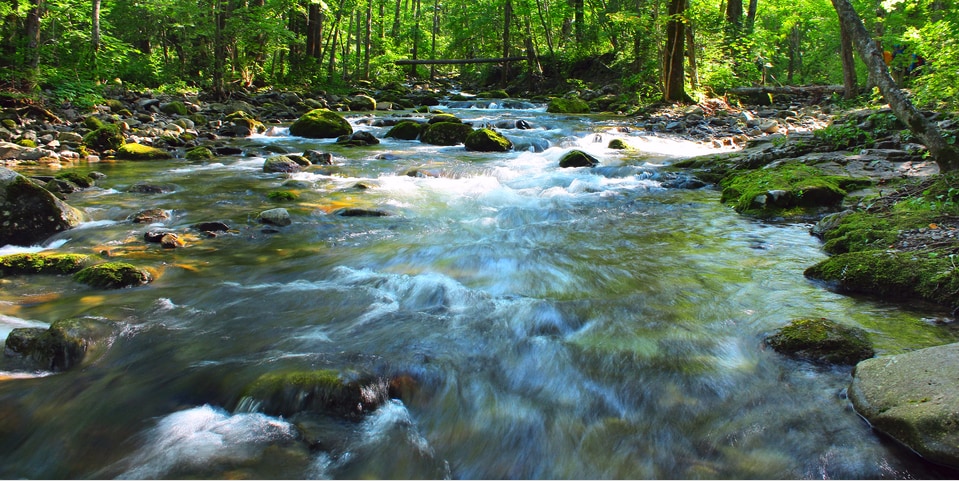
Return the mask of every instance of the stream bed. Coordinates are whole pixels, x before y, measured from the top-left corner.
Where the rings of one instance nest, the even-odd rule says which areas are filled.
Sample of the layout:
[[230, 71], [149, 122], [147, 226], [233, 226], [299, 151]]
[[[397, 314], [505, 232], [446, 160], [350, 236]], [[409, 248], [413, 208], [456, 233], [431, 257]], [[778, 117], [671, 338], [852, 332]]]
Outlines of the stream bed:
[[[543, 107], [518, 109], [466, 104], [443, 109], [477, 125], [524, 119], [532, 129], [502, 129], [518, 149], [497, 155], [382, 138], [388, 127], [373, 127], [370, 116], [348, 116], [356, 129], [372, 131], [383, 143], [361, 149], [290, 136], [284, 129], [234, 142], [249, 154], [205, 161], [105, 162], [77, 167], [107, 174], [94, 188], [67, 196], [68, 203], [87, 212], [92, 220], [35, 248], [4, 247], [0, 253], [45, 250], [103, 255], [152, 269], [160, 275], [152, 284], [132, 289], [98, 290], [59, 276], [0, 277], [0, 335], [74, 316], [99, 316], [125, 326], [96, 363], [64, 373], [0, 371], [0, 478], [329, 478], [638, 479], [661, 478], [946, 478], [954, 476], [874, 433], [844, 398], [852, 367], [825, 368], [783, 357], [763, 346], [763, 336], [798, 317], [825, 317], [866, 329], [879, 354], [890, 354], [957, 341], [957, 332], [932, 310], [837, 295], [802, 277], [803, 269], [826, 257], [805, 224], [767, 224], [743, 217], [719, 203], [719, 191], [668, 189], [661, 185], [663, 167], [676, 159], [710, 150], [698, 144], [621, 128], [625, 120], [548, 114]], [[236, 406], [242, 388], [264, 373], [293, 369], [400, 374], [415, 379], [416, 391], [354, 421], [320, 416], [299, 423]], [[298, 153], [311, 148], [333, 153], [334, 163], [293, 174], [263, 173], [266, 148]], [[168, 249], [142, 241], [145, 231], [161, 227], [181, 232], [187, 247]], [[599, 167], [560, 169], [559, 157], [575, 147], [599, 158]], [[278, 206], [289, 210], [294, 224], [273, 229], [256, 223], [257, 213]], [[168, 211], [170, 219], [153, 225], [131, 223], [132, 214], [151, 207]], [[232, 229], [211, 239], [189, 229], [192, 224], [221, 220]], [[343, 217], [337, 211], [349, 207], [379, 210], [385, 217]], [[129, 187], [142, 182], [173, 187], [160, 194], [130, 193]], [[605, 148], [611, 138], [621, 138], [634, 148], [625, 152]], [[270, 199], [273, 191], [295, 192], [292, 202]]]

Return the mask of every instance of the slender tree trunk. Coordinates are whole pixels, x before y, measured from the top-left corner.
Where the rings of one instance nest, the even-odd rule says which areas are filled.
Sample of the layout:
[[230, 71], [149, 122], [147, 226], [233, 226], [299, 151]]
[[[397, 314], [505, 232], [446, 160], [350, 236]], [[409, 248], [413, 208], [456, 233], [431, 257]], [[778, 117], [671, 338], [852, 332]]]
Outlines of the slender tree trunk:
[[100, 22], [101, 0], [92, 0], [92, 25], [91, 40], [92, 48], [93, 68], [96, 81], [99, 81], [98, 66], [98, 60], [101, 41]]
[[[699, 88], [698, 79], [698, 68], [694, 33], [692, 24], [691, 22], [686, 25], [685, 31], [687, 55], [689, 67], [689, 73], [691, 86], [694, 90]], [[686, 8], [689, 9], [689, 0], [687, 0]]]
[[758, 0], [750, 0], [748, 5], [747, 14], [747, 29], [750, 34], [753, 32], [758, 8]]
[[373, 7], [372, 0], [367, 0], [367, 5], [365, 31], [364, 48], [363, 71], [362, 77], [364, 80], [368, 80], [370, 76], [371, 46], [372, 42], [373, 18]]
[[684, 42], [685, 34], [685, 26], [684, 17], [686, 0], [669, 0], [668, 18], [666, 26], [666, 43], [664, 55], [664, 100], [669, 101], [678, 101], [683, 102], [687, 101], [688, 97], [685, 91], [684, 80], [684, 69], [683, 60], [685, 56]]
[[[438, 0], [434, 0], [433, 9], [433, 22], [431, 32], [431, 48], [430, 59], [436, 59], [436, 38], [439, 28], [439, 10], [440, 8]], [[436, 71], [436, 65], [431, 63], [430, 72], [430, 80], [435, 79]]]
[[787, 77], [787, 83], [792, 84], [794, 79], [795, 72], [801, 68], [800, 46], [801, 42], [801, 31], [798, 23], [791, 28], [788, 39], [789, 43], [788, 54]]
[[[412, 59], [417, 61], [418, 57], [419, 29], [420, 31], [420, 0], [414, 0], [414, 27], [412, 39]], [[411, 65], [411, 71], [410, 75], [415, 78], [417, 74], [415, 65]]]
[[[510, 47], [510, 28], [512, 21], [513, 9], [511, 0], [505, 0], [504, 11], [504, 24], [502, 38], [502, 44], [503, 58], [509, 57]], [[509, 77], [510, 66], [510, 62], [504, 62], [502, 71], [501, 84], [504, 88], [507, 85]]]
[[549, 7], [545, 0], [536, 0], [537, 8], [537, 12], [545, 33], [545, 37], [548, 49], [551, 57], [555, 57], [554, 44], [553, 45], [552, 31], [549, 13]]
[[36, 85], [40, 56], [40, 37], [41, 31], [40, 26], [45, 6], [43, 0], [36, 0], [36, 2], [28, 12], [24, 28], [24, 32], [27, 39], [26, 52], [24, 59], [27, 65], [29, 72], [27, 76], [25, 87], [31, 91]]
[[394, 14], [393, 23], [391, 31], [391, 38], [396, 39], [399, 35], [401, 27], [401, 8], [402, 0], [396, 0]]
[[584, 41], [585, 11], [584, 0], [572, 0], [574, 9], [574, 37], [578, 45]]
[[862, 21], [849, 0], [831, 0], [842, 22], [846, 27], [862, 60], [866, 63], [871, 82], [878, 86], [884, 98], [889, 104], [897, 118], [909, 127], [912, 132], [923, 141], [942, 172], [959, 169], [959, 151], [947, 143], [934, 123], [928, 121], [897, 86], [890, 75], [882, 54], [868, 33]]
[[858, 94], [858, 84], [854, 61], [852, 40], [848, 29], [844, 22], [840, 22], [840, 53], [843, 73], [844, 99], [850, 99], [855, 98]]
[[224, 99], [226, 95], [224, 72], [225, 68], [226, 52], [225, 42], [223, 36], [223, 31], [225, 20], [225, 15], [223, 11], [221, 0], [213, 0], [213, 7], [214, 35], [214, 43], [213, 47], [214, 51], [213, 84], [213, 93], [216, 99]]

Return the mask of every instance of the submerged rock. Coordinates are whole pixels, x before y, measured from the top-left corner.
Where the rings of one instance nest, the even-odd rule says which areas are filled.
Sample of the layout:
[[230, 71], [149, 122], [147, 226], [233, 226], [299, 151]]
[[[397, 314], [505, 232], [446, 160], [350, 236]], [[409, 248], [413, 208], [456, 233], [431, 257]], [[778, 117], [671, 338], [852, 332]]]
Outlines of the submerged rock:
[[99, 348], [110, 344], [116, 328], [116, 323], [101, 318], [81, 317], [56, 321], [48, 329], [36, 328], [18, 328], [11, 331], [6, 340], [4, 354], [8, 357], [31, 361], [42, 369], [54, 371], [65, 371], [84, 362], [95, 352], [99, 353]]
[[82, 269], [74, 275], [76, 281], [99, 288], [113, 289], [138, 286], [146, 284], [153, 280], [153, 276], [146, 270], [124, 262], [107, 262]]
[[765, 339], [765, 343], [780, 353], [815, 362], [829, 364], [853, 364], [873, 356], [874, 352], [864, 330], [854, 327], [847, 327], [825, 318], [817, 319], [796, 319]]
[[265, 414], [291, 416], [300, 412], [309, 411], [351, 417], [371, 412], [388, 400], [389, 395], [389, 383], [384, 379], [370, 377], [351, 379], [347, 379], [334, 370], [273, 372], [262, 375], [245, 390], [244, 396], [256, 403]]
[[58, 232], [73, 228], [80, 224], [84, 219], [83, 213], [60, 200], [50, 192], [31, 180], [11, 170], [0, 167], [0, 246], [8, 244], [28, 246], [39, 243]]
[[947, 345], [928, 348], [902, 354], [865, 360], [857, 365], [848, 394], [855, 410], [875, 428], [902, 443], [929, 461], [959, 469], [959, 369], [959, 342]]
[[596, 158], [580, 150], [572, 150], [564, 155], [560, 160], [559, 165], [562, 168], [587, 167], [596, 167], [600, 162]]

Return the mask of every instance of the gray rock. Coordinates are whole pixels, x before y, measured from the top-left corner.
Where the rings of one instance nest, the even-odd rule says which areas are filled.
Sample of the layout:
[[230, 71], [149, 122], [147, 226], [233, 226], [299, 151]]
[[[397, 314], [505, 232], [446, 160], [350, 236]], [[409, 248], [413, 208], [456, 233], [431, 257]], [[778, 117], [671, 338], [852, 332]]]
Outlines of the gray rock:
[[285, 208], [276, 208], [264, 211], [259, 214], [258, 219], [260, 223], [281, 226], [287, 226], [292, 224], [291, 216]]
[[848, 392], [854, 408], [876, 429], [899, 441], [929, 461], [959, 468], [959, 405], [959, 342], [891, 356], [878, 357], [860, 362], [856, 367], [853, 380]]
[[11, 170], [0, 167], [0, 244], [29, 245], [37, 244], [56, 233], [79, 225], [85, 219], [82, 212], [63, 202], [41, 186], [27, 178]]
[[298, 163], [286, 156], [278, 155], [269, 157], [264, 161], [263, 172], [272, 172], [291, 173], [300, 171], [301, 167]]

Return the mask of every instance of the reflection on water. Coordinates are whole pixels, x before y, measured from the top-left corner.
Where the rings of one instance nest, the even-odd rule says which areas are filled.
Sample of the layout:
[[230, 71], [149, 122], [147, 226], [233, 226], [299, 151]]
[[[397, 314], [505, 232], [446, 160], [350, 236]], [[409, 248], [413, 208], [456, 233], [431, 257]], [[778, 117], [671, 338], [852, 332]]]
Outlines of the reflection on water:
[[[58, 236], [48, 249], [112, 256], [154, 269], [160, 277], [148, 287], [101, 292], [55, 276], [0, 278], [0, 333], [79, 315], [96, 315], [123, 322], [126, 327], [103, 357], [82, 369], [45, 377], [0, 371], [0, 474], [9, 477], [234, 478], [853, 478], [950, 477], [875, 435], [851, 410], [843, 394], [851, 369], [817, 367], [783, 358], [763, 348], [762, 335], [799, 316], [821, 316], [865, 327], [880, 352], [895, 352], [954, 341], [952, 329], [923, 322], [921, 312], [832, 294], [802, 278], [802, 269], [825, 257], [804, 225], [766, 225], [742, 218], [718, 203], [718, 192], [663, 189], [663, 164], [704, 147], [618, 129], [603, 119], [553, 117], [540, 109], [509, 111], [472, 108], [453, 112], [480, 124], [521, 118], [534, 128], [502, 130], [518, 145], [541, 146], [495, 155], [388, 139], [373, 149], [346, 149], [325, 141], [289, 137], [283, 129], [239, 142], [252, 156], [218, 158], [215, 162], [107, 163], [81, 167], [107, 173], [98, 187], [67, 199], [95, 221]], [[307, 412], [286, 419], [236, 408], [245, 387], [267, 371], [325, 369], [412, 378], [415, 389], [355, 422]], [[262, 173], [265, 144], [297, 152], [312, 148], [332, 152], [336, 164], [289, 175]], [[170, 251], [142, 242], [144, 231], [160, 226], [185, 234], [187, 247]], [[596, 169], [559, 169], [558, 159], [571, 148], [582, 148], [603, 161]], [[255, 223], [260, 210], [285, 206], [295, 223], [272, 230]], [[151, 226], [129, 223], [130, 215], [149, 207], [170, 211], [170, 220]], [[232, 230], [208, 239], [188, 227], [205, 221], [225, 221]], [[382, 210], [384, 217], [342, 217], [336, 213], [345, 206]], [[175, 186], [156, 195], [130, 192], [128, 187], [143, 182]], [[612, 137], [625, 139], [635, 150], [614, 152], [605, 146]], [[298, 199], [281, 203], [268, 197], [275, 190], [293, 190]], [[357, 117], [357, 126], [382, 137], [386, 130]]]

